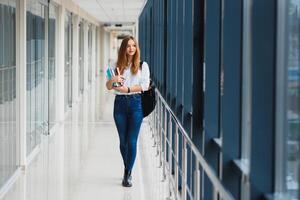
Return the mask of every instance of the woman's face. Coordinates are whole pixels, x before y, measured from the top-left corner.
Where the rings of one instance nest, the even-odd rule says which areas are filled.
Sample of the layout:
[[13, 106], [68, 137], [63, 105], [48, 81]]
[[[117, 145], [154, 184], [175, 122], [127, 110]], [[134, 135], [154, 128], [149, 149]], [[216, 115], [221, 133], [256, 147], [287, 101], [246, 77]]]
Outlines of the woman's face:
[[136, 53], [136, 44], [135, 43], [131, 38], [128, 42], [126, 50], [127, 55], [132, 56]]

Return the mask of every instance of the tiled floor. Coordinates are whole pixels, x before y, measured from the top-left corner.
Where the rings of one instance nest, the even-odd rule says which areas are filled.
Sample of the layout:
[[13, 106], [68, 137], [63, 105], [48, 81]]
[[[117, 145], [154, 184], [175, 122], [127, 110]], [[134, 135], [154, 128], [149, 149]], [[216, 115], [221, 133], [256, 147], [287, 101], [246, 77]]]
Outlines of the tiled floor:
[[96, 83], [91, 86], [88, 92], [84, 95], [81, 102], [74, 106], [69, 112], [64, 123], [59, 126], [51, 136], [43, 136], [39, 152], [25, 171], [19, 178], [17, 182], [4, 198], [4, 200], [111, 200], [141, 200], [145, 199], [153, 200], [166, 199], [167, 189], [166, 181], [162, 182], [161, 170], [158, 166], [158, 157], [155, 156], [155, 150], [151, 136], [147, 119], [144, 120], [141, 131], [138, 146], [138, 153], [137, 158], [133, 172], [133, 188], [122, 188], [121, 181], [123, 170], [121, 157], [119, 151], [119, 144], [117, 132], [112, 117], [112, 110], [114, 95], [106, 91], [103, 83], [99, 77]]

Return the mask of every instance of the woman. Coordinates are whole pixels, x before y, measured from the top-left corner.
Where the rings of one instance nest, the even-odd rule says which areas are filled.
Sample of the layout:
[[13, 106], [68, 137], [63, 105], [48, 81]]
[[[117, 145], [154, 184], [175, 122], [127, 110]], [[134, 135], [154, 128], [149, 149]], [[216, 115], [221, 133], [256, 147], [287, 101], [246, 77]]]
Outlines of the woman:
[[[120, 149], [124, 165], [124, 174], [122, 184], [125, 187], [132, 187], [131, 178], [131, 173], [136, 156], [137, 141], [141, 125], [143, 118], [143, 114], [141, 102], [141, 92], [147, 90], [149, 86], [150, 78], [149, 68], [146, 62], [143, 62], [141, 67], [140, 64], [140, 50], [137, 41], [132, 37], [130, 36], [123, 39], [119, 50], [117, 63], [115, 72], [116, 71], [120, 73], [106, 82], [106, 86], [108, 90], [114, 89], [116, 96], [115, 98], [113, 115], [118, 132], [120, 141]], [[121, 83], [117, 87], [112, 83]]]

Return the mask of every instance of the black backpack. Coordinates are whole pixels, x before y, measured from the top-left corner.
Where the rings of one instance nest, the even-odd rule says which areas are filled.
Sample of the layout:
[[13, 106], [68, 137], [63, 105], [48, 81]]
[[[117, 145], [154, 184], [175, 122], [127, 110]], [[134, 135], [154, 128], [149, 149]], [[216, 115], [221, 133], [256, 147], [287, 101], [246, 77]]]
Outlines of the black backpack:
[[[142, 102], [143, 116], [145, 117], [149, 115], [154, 109], [156, 105], [156, 101], [155, 86], [152, 80], [150, 80], [149, 89], [146, 91], [142, 92]], [[140, 65], [141, 70], [143, 62], [141, 60]]]

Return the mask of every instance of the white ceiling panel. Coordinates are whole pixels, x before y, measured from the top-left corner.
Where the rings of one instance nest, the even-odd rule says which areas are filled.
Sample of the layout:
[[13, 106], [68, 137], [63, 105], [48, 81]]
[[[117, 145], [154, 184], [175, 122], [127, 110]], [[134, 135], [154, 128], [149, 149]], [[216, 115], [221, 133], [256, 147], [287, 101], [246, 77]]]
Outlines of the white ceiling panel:
[[97, 18], [100, 22], [113, 24], [114, 23], [126, 23], [135, 22], [138, 18], [138, 16], [147, 0], [72, 0], [78, 5], [93, 16]]

